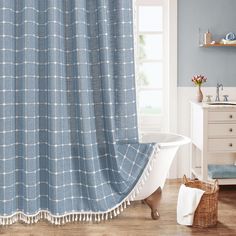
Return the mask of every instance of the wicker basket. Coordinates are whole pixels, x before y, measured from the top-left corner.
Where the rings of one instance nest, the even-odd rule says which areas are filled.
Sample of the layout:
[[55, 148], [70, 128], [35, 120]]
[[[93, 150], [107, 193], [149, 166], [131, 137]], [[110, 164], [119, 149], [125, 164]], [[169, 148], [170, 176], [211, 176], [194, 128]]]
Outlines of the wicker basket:
[[183, 183], [188, 187], [197, 188], [205, 191], [195, 212], [194, 216], [193, 227], [208, 227], [213, 226], [217, 224], [218, 216], [218, 197], [219, 189], [218, 180], [212, 183], [209, 183], [203, 182], [199, 180], [188, 180], [184, 174], [183, 181]]

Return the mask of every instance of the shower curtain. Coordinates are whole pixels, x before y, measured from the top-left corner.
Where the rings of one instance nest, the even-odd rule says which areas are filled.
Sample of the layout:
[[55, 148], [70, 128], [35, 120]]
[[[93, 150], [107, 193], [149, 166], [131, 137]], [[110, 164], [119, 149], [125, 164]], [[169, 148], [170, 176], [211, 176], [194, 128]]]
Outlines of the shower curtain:
[[143, 184], [152, 164], [157, 147], [154, 143], [141, 144], [138, 139], [133, 46], [132, 0], [1, 0], [0, 5], [0, 225], [9, 224], [19, 221], [33, 223], [41, 219], [46, 219], [55, 224], [62, 224], [69, 221], [86, 220], [98, 221], [114, 217], [135, 197]]

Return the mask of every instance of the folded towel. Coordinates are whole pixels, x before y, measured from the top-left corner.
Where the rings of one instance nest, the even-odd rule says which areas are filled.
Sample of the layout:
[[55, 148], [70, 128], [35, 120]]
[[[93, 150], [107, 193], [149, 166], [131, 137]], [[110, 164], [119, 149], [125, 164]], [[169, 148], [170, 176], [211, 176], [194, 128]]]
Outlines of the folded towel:
[[183, 184], [182, 184], [180, 188], [178, 196], [177, 209], [177, 222], [182, 225], [193, 225], [194, 213], [199, 203], [204, 192], [204, 191], [200, 189], [187, 187]]
[[223, 39], [219, 42], [222, 44], [236, 44], [236, 40], [229, 40]]
[[236, 165], [232, 164], [217, 165], [215, 164], [209, 164], [208, 167], [208, 176], [212, 179], [232, 179], [236, 178]]

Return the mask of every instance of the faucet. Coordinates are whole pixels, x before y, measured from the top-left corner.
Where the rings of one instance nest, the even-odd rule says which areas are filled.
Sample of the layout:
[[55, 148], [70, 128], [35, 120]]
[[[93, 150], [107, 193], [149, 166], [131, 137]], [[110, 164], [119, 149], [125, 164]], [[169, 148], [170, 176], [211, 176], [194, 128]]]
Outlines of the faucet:
[[221, 84], [217, 83], [216, 90], [216, 97], [215, 101], [219, 101], [218, 102], [220, 101], [219, 90], [221, 86], [221, 90], [223, 90], [223, 84]]

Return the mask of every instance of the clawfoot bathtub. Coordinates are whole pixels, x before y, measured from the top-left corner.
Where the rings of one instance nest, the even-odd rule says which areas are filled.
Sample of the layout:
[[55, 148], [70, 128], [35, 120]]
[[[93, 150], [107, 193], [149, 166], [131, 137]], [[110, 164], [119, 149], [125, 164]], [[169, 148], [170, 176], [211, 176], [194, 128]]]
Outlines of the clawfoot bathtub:
[[134, 200], [143, 200], [151, 209], [151, 215], [153, 219], [159, 219], [159, 214], [157, 210], [157, 207], [161, 197], [161, 193], [163, 188], [172, 162], [180, 146], [189, 143], [190, 139], [184, 136], [176, 134], [168, 133], [157, 133], [159, 134], [147, 135], [141, 138], [146, 142], [155, 142], [159, 145], [160, 151], [156, 154], [157, 156], [156, 160], [153, 166], [150, 174], [147, 179], [145, 184], [139, 193]]

